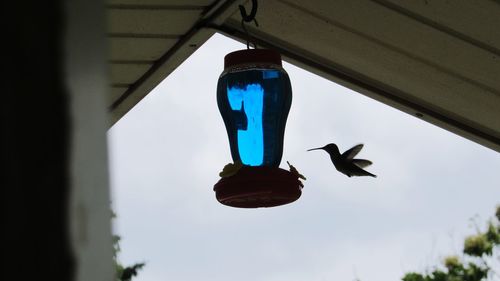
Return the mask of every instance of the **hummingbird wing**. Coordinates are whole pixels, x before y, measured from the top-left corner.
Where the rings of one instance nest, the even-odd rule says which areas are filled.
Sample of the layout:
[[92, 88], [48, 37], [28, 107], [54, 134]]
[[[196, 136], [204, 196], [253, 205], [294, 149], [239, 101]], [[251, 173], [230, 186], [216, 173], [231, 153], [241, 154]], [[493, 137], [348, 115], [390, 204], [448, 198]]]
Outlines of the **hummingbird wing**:
[[346, 151], [342, 154], [342, 157], [347, 160], [351, 160], [360, 152], [363, 147], [363, 144], [359, 144]]
[[359, 170], [361, 171], [353, 171], [351, 174], [351, 176], [370, 176], [376, 178], [377, 176], [368, 172], [364, 170]]
[[352, 165], [352, 166], [349, 172], [351, 176], [366, 176], [377, 177], [377, 176], [366, 171], [361, 168], [356, 166], [357, 165]]
[[362, 159], [354, 159], [353, 158], [352, 163], [361, 168], [364, 168], [368, 166], [372, 165], [372, 162], [368, 160]]

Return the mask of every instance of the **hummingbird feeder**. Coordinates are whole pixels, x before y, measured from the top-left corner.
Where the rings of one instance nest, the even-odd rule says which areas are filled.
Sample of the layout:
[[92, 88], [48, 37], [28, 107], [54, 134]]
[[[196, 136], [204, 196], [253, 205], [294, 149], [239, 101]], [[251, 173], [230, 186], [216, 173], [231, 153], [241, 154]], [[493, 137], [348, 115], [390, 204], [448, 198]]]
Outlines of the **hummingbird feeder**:
[[282, 68], [281, 55], [275, 51], [267, 49], [247, 49], [233, 52], [226, 55], [224, 61], [224, 70], [219, 78], [217, 88], [217, 103], [226, 127], [233, 163], [239, 163], [241, 167], [237, 172], [227, 177], [223, 177], [215, 184], [214, 189], [218, 201], [225, 205], [244, 208], [271, 207], [290, 203], [298, 199], [301, 195], [301, 184], [296, 174], [278, 167], [282, 157], [285, 126], [292, 99], [291, 85], [287, 72]]

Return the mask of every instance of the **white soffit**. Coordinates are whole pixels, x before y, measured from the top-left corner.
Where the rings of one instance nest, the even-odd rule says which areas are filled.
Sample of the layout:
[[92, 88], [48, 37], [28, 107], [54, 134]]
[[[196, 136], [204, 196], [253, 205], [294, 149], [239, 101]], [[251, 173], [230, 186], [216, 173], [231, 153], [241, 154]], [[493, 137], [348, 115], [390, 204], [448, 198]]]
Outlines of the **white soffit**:
[[111, 125], [115, 123], [132, 108], [156, 86], [171, 73], [200, 46], [216, 32], [214, 29], [203, 28], [207, 23], [220, 24], [238, 9], [238, 5], [244, 1], [226, 0], [127, 0], [108, 0], [107, 4], [108, 22], [108, 29], [107, 33], [110, 49], [109, 61], [111, 82], [108, 100], [111, 116]]

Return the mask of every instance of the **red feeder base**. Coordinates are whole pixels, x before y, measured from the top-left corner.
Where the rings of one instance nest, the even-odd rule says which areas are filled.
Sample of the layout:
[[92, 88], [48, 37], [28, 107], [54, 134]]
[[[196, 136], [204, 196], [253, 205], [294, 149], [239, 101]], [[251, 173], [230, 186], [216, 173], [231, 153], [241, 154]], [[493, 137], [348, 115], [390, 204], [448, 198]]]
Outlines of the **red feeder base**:
[[263, 167], [243, 166], [235, 175], [221, 179], [215, 184], [214, 189], [218, 201], [226, 206], [245, 208], [272, 207], [287, 204], [297, 200], [301, 195], [301, 187], [297, 176], [289, 171], [275, 167]]

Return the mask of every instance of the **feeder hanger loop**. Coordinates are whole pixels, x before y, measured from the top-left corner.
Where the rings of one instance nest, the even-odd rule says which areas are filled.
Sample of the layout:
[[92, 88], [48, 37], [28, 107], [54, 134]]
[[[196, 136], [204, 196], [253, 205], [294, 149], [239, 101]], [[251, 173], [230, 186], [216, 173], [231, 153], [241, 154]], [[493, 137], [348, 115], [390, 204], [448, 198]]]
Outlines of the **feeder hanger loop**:
[[[255, 18], [257, 11], [257, 9], [258, 5], [257, 0], [252, 0], [252, 8], [250, 14], [247, 14], [245, 7], [243, 5], [239, 5], [239, 8], [242, 19], [241, 22], [242, 29], [243, 29], [246, 35], [247, 39], [247, 49], [249, 49], [250, 45], [250, 36], [247, 29], [246, 30], [245, 22], [249, 22], [253, 21], [258, 28], [258, 23], [256, 19]], [[253, 44], [256, 50], [257, 46], [255, 42]]]

